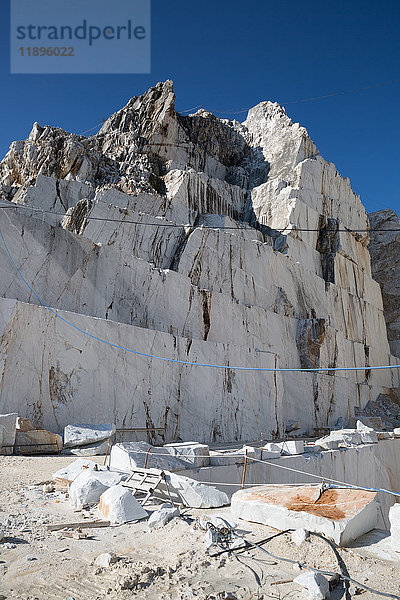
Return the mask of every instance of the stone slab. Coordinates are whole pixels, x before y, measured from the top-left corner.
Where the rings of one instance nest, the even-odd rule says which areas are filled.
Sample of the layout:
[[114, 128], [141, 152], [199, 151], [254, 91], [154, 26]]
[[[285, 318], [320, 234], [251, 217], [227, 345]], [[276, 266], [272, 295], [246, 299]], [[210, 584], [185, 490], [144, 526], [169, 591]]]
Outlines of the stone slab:
[[398, 503], [392, 506], [389, 510], [390, 531], [391, 537], [391, 545], [393, 550], [400, 553], [400, 504]]
[[109, 424], [95, 425], [87, 424], [71, 425], [73, 424], [65, 426], [64, 431], [64, 447], [67, 448], [85, 446], [109, 439], [115, 433], [116, 429], [115, 424]]
[[1, 453], [6, 455], [13, 454], [13, 448], [15, 441], [17, 421], [18, 416], [17, 413], [9, 413], [0, 415], [0, 449]]
[[308, 531], [320, 533], [333, 540], [336, 544], [343, 546], [347, 545], [376, 526], [378, 519], [378, 504], [375, 498], [377, 493], [345, 488], [321, 490], [321, 486], [303, 485], [305, 486], [262, 486], [238, 491], [233, 495], [231, 505], [232, 514], [245, 520], [262, 523], [280, 530], [304, 528]]
[[23, 454], [57, 454], [62, 450], [63, 444], [62, 437], [59, 435], [43, 429], [23, 431], [16, 429], [15, 445], [18, 453]]
[[189, 464], [189, 466], [202, 467], [210, 465], [210, 459], [209, 446], [205, 444], [201, 444], [197, 442], [183, 442], [181, 443], [175, 443], [165, 444], [163, 447], [173, 456]]
[[193, 479], [173, 473], [167, 473], [166, 478], [168, 485], [173, 492], [178, 495], [185, 506], [193, 508], [215, 508], [224, 506], [229, 504], [229, 497], [223, 492], [210, 485], [206, 485], [198, 482]]
[[104, 440], [93, 444], [63, 449], [62, 454], [67, 455], [72, 455], [86, 457], [101, 455], [105, 455], [109, 449], [109, 440]]
[[166, 469], [172, 471], [185, 469], [189, 464], [185, 462], [179, 457], [175, 456], [164, 447], [155, 447], [145, 442], [128, 442], [126, 443], [118, 443], [112, 446], [110, 457], [110, 467], [116, 469], [123, 471], [129, 471], [134, 467], [144, 468], [146, 464], [148, 468]]
[[285, 455], [296, 455], [304, 453], [304, 442], [301, 440], [286, 440], [288, 441], [268, 443], [264, 446], [265, 450], [272, 452], [278, 452]]

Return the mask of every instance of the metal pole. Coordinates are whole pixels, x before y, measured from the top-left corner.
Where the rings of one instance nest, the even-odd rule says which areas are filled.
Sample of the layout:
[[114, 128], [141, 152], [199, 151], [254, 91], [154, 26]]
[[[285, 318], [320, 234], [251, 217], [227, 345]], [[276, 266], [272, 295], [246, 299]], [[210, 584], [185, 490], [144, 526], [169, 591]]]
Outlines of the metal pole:
[[247, 450], [246, 448], [245, 455], [244, 467], [243, 471], [242, 482], [241, 489], [245, 488], [244, 487], [245, 481], [245, 477], [247, 465]]

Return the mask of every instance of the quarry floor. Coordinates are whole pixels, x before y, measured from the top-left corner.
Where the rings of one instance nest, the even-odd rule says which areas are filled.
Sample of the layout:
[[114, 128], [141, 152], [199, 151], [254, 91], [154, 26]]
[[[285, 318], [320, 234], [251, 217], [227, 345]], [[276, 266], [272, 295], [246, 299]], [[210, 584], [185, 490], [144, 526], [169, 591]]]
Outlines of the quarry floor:
[[[50, 482], [52, 473], [73, 461], [72, 457], [52, 457], [0, 457], [0, 529], [4, 530], [6, 538], [0, 545], [0, 599], [42, 600], [91, 600], [109, 598], [120, 600], [131, 598], [178, 600], [212, 600], [234, 598], [245, 600], [304, 598], [301, 588], [291, 581], [299, 574], [290, 564], [275, 560], [258, 550], [212, 556], [220, 550], [214, 546], [207, 552], [203, 532], [193, 526], [197, 516], [208, 514], [230, 517], [230, 508], [207, 510], [184, 509], [179, 520], [175, 519], [162, 529], [150, 531], [146, 522], [88, 530], [91, 535], [88, 539], [70, 539], [46, 530], [48, 523], [80, 521], [85, 517], [100, 518], [97, 513], [83, 515], [82, 511], [74, 512], [70, 502], [59, 493], [43, 494], [43, 482]], [[350, 576], [370, 587], [385, 592], [400, 595], [400, 556], [391, 551], [388, 532], [375, 530], [356, 541], [353, 548], [336, 549]], [[312, 537], [297, 547], [291, 540], [290, 534], [285, 534], [270, 541], [264, 546], [269, 552], [319, 568], [339, 572], [338, 561], [331, 547], [325, 541]], [[235, 531], [250, 541], [261, 540], [278, 532], [265, 526], [241, 521]], [[346, 591], [340, 583], [330, 593], [333, 600], [361, 595], [366, 600], [379, 597], [374, 593], [362, 590], [353, 585]], [[92, 561], [103, 552], [115, 553], [117, 561], [108, 568], [97, 568]], [[9, 543], [16, 547], [7, 548], [3, 543]], [[96, 457], [97, 462], [102, 463], [102, 457]]]

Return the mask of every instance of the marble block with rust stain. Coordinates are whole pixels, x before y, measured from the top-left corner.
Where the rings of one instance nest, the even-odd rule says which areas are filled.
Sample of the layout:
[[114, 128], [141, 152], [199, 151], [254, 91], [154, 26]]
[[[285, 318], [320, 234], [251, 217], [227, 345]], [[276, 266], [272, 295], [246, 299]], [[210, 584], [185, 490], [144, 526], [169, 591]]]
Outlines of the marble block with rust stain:
[[238, 491], [232, 497], [231, 511], [234, 516], [250, 521], [261, 523], [280, 530], [304, 528], [309, 531], [319, 533], [332, 540], [340, 546], [345, 546], [376, 526], [378, 518], [378, 505], [375, 492], [345, 488], [330, 488], [323, 490], [320, 485], [284, 485], [280, 486], [266, 485]]

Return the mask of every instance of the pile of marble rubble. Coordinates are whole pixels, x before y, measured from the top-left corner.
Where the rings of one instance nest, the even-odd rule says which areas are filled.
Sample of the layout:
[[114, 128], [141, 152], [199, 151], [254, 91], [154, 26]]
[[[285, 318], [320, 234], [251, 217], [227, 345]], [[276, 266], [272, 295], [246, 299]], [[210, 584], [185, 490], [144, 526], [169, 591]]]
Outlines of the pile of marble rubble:
[[[0, 411], [16, 411], [58, 434], [69, 423], [111, 422], [120, 427], [163, 428], [163, 437], [152, 433], [153, 442], [194, 439], [214, 443], [257, 439], [261, 430], [267, 439], [284, 438], [296, 424], [302, 434], [312, 435], [315, 429], [333, 427], [340, 417], [347, 420], [392, 399], [399, 387], [399, 369], [369, 370], [370, 365], [398, 365], [395, 327], [391, 325], [389, 347], [380, 284], [372, 278], [369, 250], [368, 218], [360, 199], [332, 164], [323, 159], [304, 128], [292, 122], [278, 103], [262, 102], [250, 110], [244, 123], [217, 118], [204, 109], [185, 117], [176, 112], [172, 82], [167, 81], [134, 98], [106, 121], [98, 133], [87, 138], [35, 123], [27, 141], [14, 142], [0, 166], [0, 258]], [[255, 372], [233, 368], [304, 368], [363, 367], [349, 372]], [[196, 363], [219, 365], [223, 368], [199, 367]], [[374, 241], [375, 255], [379, 254], [380, 239]], [[391, 293], [382, 281], [386, 300]]]
[[[89, 505], [97, 504], [104, 517], [109, 517], [110, 506], [125, 504], [125, 500], [133, 506], [130, 500], [125, 499], [132, 495], [131, 490], [123, 487], [123, 483], [128, 477], [130, 469], [118, 469], [111, 466], [103, 466], [86, 459], [76, 459], [73, 463], [53, 474], [53, 478], [56, 483], [67, 485], [69, 497], [75, 509], [80, 509]], [[195, 508], [215, 508], [230, 504], [227, 495], [214, 487], [202, 484], [190, 478], [165, 470], [165, 477], [162, 485], [157, 488], [157, 499], [164, 498], [165, 502], [171, 499], [171, 493], [183, 506]], [[141, 518], [148, 515], [144, 513]], [[135, 520], [127, 518], [126, 521]]]
[[[169, 470], [165, 470], [165, 481], [151, 498], [150, 507], [140, 504], [130, 488], [124, 485], [131, 471], [140, 461], [141, 447], [136, 447], [136, 454], [130, 446], [131, 465], [123, 464], [121, 460], [121, 448], [118, 448], [117, 459], [106, 466], [98, 464], [89, 459], [80, 458], [53, 474], [54, 482], [68, 491], [67, 498], [75, 511], [86, 510], [97, 511], [98, 516], [116, 524], [120, 524], [146, 519], [150, 529], [157, 529], [180, 515], [179, 505], [197, 509], [213, 509], [230, 505], [233, 518], [262, 523], [280, 530], [287, 529], [298, 530], [296, 535], [303, 531], [304, 535], [299, 542], [306, 537], [308, 531], [320, 533], [341, 546], [345, 546], [378, 525], [379, 500], [376, 492], [356, 488], [352, 489], [322, 484], [278, 485], [251, 486], [234, 493], [231, 499], [223, 492], [214, 487]], [[393, 549], [399, 553], [398, 534], [400, 520], [399, 505], [394, 504], [389, 511]], [[183, 469], [182, 465], [172, 463], [179, 460], [176, 455], [160, 452], [158, 456], [161, 461], [166, 457], [165, 465], [178, 471]], [[194, 461], [195, 457], [205, 457], [204, 449], [199, 448], [203, 445], [192, 443], [192, 454], [177, 445], [176, 450], [181, 450]], [[209, 546], [218, 540], [208, 531], [206, 542]], [[207, 517], [215, 525], [220, 517], [213, 517], [210, 512]], [[45, 486], [47, 493], [53, 491], [54, 487]], [[171, 493], [175, 503], [171, 504]], [[234, 529], [238, 524], [231, 524]]]

